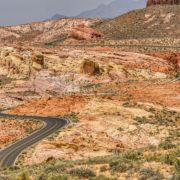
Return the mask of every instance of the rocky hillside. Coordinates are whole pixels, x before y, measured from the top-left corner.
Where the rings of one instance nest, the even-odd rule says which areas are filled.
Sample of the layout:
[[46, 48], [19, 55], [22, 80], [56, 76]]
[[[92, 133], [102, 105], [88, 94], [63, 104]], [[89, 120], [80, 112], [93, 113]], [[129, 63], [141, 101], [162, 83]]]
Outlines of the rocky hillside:
[[99, 20], [95, 19], [91, 19], [71, 18], [64, 18], [66, 19], [50, 20], [52, 21], [39, 22], [21, 25], [13, 26], [2, 28], [0, 28], [0, 40], [6, 42], [23, 42], [34, 43], [47, 42], [54, 39], [62, 40], [67, 33], [74, 27], [80, 24], [84, 24], [85, 25], [90, 26]]
[[[22, 104], [24, 100], [31, 99], [43, 94], [54, 95], [59, 95], [69, 93], [85, 93], [89, 86], [92, 87], [94, 83], [117, 82], [124, 82], [142, 80], [153, 80], [170, 78], [176, 76], [180, 67], [179, 60], [179, 54], [167, 54], [165, 57], [160, 54], [152, 54], [148, 55], [130, 52], [123, 52], [118, 49], [110, 49], [106, 48], [98, 49], [99, 48], [91, 49], [68, 49], [52, 48], [48, 50], [43, 48], [31, 48], [27, 49], [7, 47], [4, 47], [0, 49], [1, 58], [0, 56], [0, 108], [10, 108]], [[107, 89], [106, 87], [103, 92]]]
[[[90, 179], [94, 180], [105, 179], [150, 179], [153, 175], [153, 178], [158, 180], [165, 179], [164, 177], [171, 177], [178, 180], [179, 174], [179, 136], [178, 132], [180, 101], [180, 82], [174, 80], [178, 76], [179, 62], [179, 53], [155, 54], [153, 53], [148, 55], [130, 52], [124, 52], [116, 48], [82, 48], [54, 47], [50, 49], [35, 47], [23, 47], [18, 48], [6, 47], [0, 48], [0, 109], [5, 110], [9, 109], [10, 114], [45, 116], [60, 116], [71, 120], [71, 124], [66, 128], [56, 133], [24, 151], [18, 159], [16, 164], [16, 168], [6, 169], [0, 169], [0, 179], [5, 180], [24, 179], [45, 179], [49, 180], [56, 179]], [[23, 132], [25, 127], [31, 127], [23, 123], [23, 127], [16, 120], [13, 124], [7, 119], [0, 121], [0, 139], [4, 145], [22, 137], [19, 132]], [[13, 128], [7, 141], [5, 135], [9, 128]], [[14, 135], [14, 130], [19, 133]]]
[[[180, 108], [180, 53], [178, 47], [180, 43], [180, 5], [160, 6], [156, 5], [140, 10], [134, 11], [110, 20], [67, 18], [23, 25], [0, 28], [0, 111], [4, 113], [23, 115], [63, 117], [72, 121], [65, 129], [57, 132], [24, 151], [18, 158], [14, 167], [0, 169], [0, 180], [20, 180], [24, 179], [39, 180], [74, 180], [78, 179], [87, 180], [124, 180], [128, 179], [137, 180], [180, 180], [180, 142], [179, 138]], [[41, 126], [39, 122], [29, 120], [7, 119], [3, 116], [0, 120], [0, 148], [27, 135]], [[163, 51], [158, 51], [160, 46]], [[166, 51], [167, 47], [171, 49]]]
[[0, 130], [1, 128], [0, 135], [1, 138], [0, 143], [0, 150], [6, 145], [9, 143], [12, 143], [10, 142], [15, 141], [24, 137], [29, 133], [31, 133], [35, 130], [36, 130], [42, 126], [41, 122], [29, 120], [15, 119], [11, 118], [7, 119], [1, 117], [0, 120]]
[[[166, 54], [162, 53], [148, 55], [130, 52], [123, 52], [118, 49], [106, 48], [72, 49], [55, 47], [50, 49], [41, 48], [23, 49], [5, 47], [0, 50], [2, 55], [0, 67], [8, 72], [5, 77], [11, 78], [12, 82], [8, 82], [1, 86], [0, 105], [1, 109], [10, 109], [8, 113], [21, 115], [26, 114], [40, 116], [60, 116], [70, 119], [72, 123], [64, 130], [56, 133], [27, 150], [18, 158], [16, 170], [9, 169], [0, 170], [0, 179], [9, 180], [15, 180], [11, 177], [21, 176], [21, 172], [27, 172], [27, 176], [31, 179], [44, 179], [51, 180], [54, 175], [58, 179], [91, 179], [149, 179], [152, 175], [158, 180], [167, 179], [163, 177], [178, 177], [179, 163], [179, 136], [178, 132], [180, 101], [179, 92], [180, 82], [174, 80], [178, 70], [179, 64], [179, 53], [175, 54]], [[31, 69], [31, 73], [24, 71], [24, 78], [18, 79], [25, 69]], [[0, 132], [4, 131], [4, 127], [0, 124]], [[3, 134], [0, 133], [0, 139], [3, 139]], [[30, 166], [31, 165], [42, 163], [40, 165]], [[6, 128], [11, 127], [7, 123]], [[21, 100], [20, 104], [17, 100]]]
[[168, 5], [166, 4], [171, 5], [180, 4], [180, 0], [148, 0], [147, 5], [147, 6], [158, 5]]
[[[21, 44], [23, 43], [26, 45], [43, 44], [48, 46], [62, 44], [62, 42], [67, 45], [71, 44], [72, 46], [72, 41], [69, 41], [68, 34], [80, 25], [87, 27], [92, 27], [97, 29], [99, 33], [104, 35], [102, 41], [106, 39], [107, 40], [134, 39], [141, 39], [154, 38], [152, 39], [170, 38], [176, 41], [180, 36], [180, 5], [170, 5], [168, 6], [151, 6], [145, 9], [133, 11], [113, 19], [107, 20], [97, 19], [75, 18], [66, 18], [41, 22], [27, 24], [15, 26], [0, 28], [0, 39], [1, 43]], [[93, 35], [88, 33], [84, 36], [91, 36]], [[86, 39], [88, 38], [79, 38], [82, 40]], [[101, 40], [96, 42], [101, 43]]]
[[114, 39], [130, 39], [151, 38], [159, 38], [168, 37], [179, 38], [180, 36], [180, 6], [178, 5], [172, 5], [168, 6], [155, 6], [140, 10], [134, 11], [131, 12], [111, 20], [106, 20], [97, 26], [97, 29], [101, 31], [102, 33], [106, 35], [107, 38]]

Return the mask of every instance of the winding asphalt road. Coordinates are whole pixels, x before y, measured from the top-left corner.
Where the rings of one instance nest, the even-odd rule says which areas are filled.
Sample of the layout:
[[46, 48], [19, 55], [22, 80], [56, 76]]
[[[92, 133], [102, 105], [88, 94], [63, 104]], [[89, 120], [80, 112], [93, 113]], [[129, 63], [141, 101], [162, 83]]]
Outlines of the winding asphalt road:
[[62, 118], [48, 117], [29, 116], [7, 115], [9, 114], [0, 114], [0, 117], [8, 118], [27, 119], [32, 119], [41, 120], [45, 125], [40, 129], [36, 131], [32, 134], [28, 136], [23, 139], [16, 142], [11, 145], [8, 146], [4, 149], [0, 151], [0, 167], [13, 166], [17, 158], [22, 152], [24, 150], [36, 143], [52, 134], [58, 130], [64, 128], [70, 122], [67, 120]]

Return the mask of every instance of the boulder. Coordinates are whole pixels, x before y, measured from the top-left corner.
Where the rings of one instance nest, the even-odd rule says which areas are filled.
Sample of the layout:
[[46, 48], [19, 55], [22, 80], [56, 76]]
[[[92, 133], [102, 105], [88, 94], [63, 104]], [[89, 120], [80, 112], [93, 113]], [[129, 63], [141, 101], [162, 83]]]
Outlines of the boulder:
[[73, 28], [71, 32], [69, 33], [68, 37], [71, 38], [78, 40], [87, 40], [96, 38], [100, 38], [103, 37], [103, 34], [100, 32], [92, 28], [88, 27], [83, 24], [81, 25], [79, 25]]
[[44, 56], [40, 54], [33, 54], [32, 57], [32, 65], [33, 69], [34, 69], [38, 71], [42, 70], [44, 67]]
[[147, 4], [147, 8], [148, 6], [157, 5], [176, 5], [180, 4], [180, 0], [148, 0]]
[[111, 80], [120, 81], [126, 81], [127, 79], [126, 74], [124, 72], [113, 70], [109, 70], [108, 74]]
[[93, 75], [95, 75], [100, 74], [100, 68], [98, 63], [90, 60], [85, 60], [82, 65], [82, 72], [86, 74]]
[[44, 66], [44, 56], [40, 54], [33, 54], [32, 57], [32, 61], [43, 66]]

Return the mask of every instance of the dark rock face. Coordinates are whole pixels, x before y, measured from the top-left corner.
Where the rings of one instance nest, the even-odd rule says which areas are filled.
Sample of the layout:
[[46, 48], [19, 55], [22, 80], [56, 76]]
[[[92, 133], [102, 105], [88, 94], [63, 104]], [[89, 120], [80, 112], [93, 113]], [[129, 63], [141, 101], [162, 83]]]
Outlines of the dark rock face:
[[180, 0], [148, 0], [147, 5], [147, 6], [158, 5], [167, 5], [165, 4], [170, 5], [179, 5], [180, 4]]

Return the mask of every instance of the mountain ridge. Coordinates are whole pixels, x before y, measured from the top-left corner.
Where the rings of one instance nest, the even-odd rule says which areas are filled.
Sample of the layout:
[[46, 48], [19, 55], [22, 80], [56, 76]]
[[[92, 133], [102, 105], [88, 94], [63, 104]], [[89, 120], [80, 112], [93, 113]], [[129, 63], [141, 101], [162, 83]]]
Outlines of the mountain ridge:
[[[132, 10], [144, 8], [146, 5], [146, 0], [126, 0], [126, 2], [124, 2], [119, 0], [115, 0], [110, 3], [106, 5], [107, 4], [101, 4], [97, 7], [93, 9], [81, 12], [81, 13], [73, 17], [76, 18], [113, 18], [117, 16], [121, 15], [128, 12]], [[50, 18], [51, 20], [62, 18], [62, 15], [61, 15], [57, 13], [51, 18]], [[58, 17], [59, 15], [59, 18]]]
[[50, 18], [45, 21], [52, 20], [56, 20], [61, 19], [68, 18], [68, 17], [57, 13], [55, 14]]
[[146, 4], [146, 0], [141, 0], [137, 1], [133, 0], [127, 0], [126, 2], [118, 0], [115, 0], [110, 3], [106, 5], [100, 5], [96, 8], [91, 10], [80, 13], [77, 17], [95, 18], [113, 18], [117, 16], [121, 15], [128, 12], [132, 10], [144, 8]]

